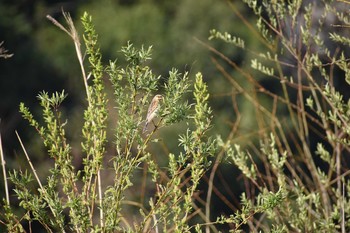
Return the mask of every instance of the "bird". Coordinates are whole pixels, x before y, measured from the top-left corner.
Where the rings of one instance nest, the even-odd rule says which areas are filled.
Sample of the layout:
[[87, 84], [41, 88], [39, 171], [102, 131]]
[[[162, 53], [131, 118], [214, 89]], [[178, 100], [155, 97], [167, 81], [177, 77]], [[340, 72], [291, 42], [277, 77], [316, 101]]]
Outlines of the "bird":
[[146, 130], [148, 125], [154, 118], [159, 110], [160, 106], [160, 102], [163, 98], [162, 95], [158, 94], [154, 96], [149, 106], [147, 113], [145, 125], [143, 129], [143, 134]]

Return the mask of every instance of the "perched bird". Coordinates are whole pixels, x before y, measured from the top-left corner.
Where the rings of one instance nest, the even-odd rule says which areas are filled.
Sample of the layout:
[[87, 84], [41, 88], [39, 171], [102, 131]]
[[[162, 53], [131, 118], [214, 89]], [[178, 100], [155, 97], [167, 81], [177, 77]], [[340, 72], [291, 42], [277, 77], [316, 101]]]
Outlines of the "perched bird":
[[149, 123], [152, 121], [157, 114], [158, 111], [160, 107], [160, 102], [163, 98], [161, 94], [160, 96], [159, 94], [154, 96], [150, 104], [148, 109], [147, 114], [145, 125], [143, 129], [143, 132], [145, 132]]

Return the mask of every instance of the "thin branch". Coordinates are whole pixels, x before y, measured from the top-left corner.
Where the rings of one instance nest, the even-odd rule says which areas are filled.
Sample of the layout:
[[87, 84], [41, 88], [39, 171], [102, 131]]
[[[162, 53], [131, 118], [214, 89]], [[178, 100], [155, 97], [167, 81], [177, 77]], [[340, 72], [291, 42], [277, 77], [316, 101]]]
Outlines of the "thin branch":
[[342, 192], [341, 205], [340, 203], [341, 207], [341, 216], [342, 214], [341, 221], [341, 229], [342, 233], [345, 233], [346, 232], [345, 227], [345, 208], [344, 204], [346, 200], [345, 199], [345, 182], [342, 182]]
[[[17, 137], [20, 143], [22, 149], [32, 170], [37, 181], [40, 187], [40, 189], [44, 191], [44, 189], [41, 182], [33, 165], [29, 157], [25, 148], [19, 135], [17, 131], [15, 131]], [[51, 210], [51, 207], [50, 208]]]
[[[210, 221], [210, 217], [211, 195], [212, 197], [214, 179], [216, 172], [221, 161], [227, 149], [228, 148], [222, 148], [221, 152], [217, 156], [211, 172], [209, 177], [208, 184], [208, 189], [205, 207], [205, 211], [206, 219]], [[240, 114], [235, 124], [232, 128], [231, 132], [226, 141], [228, 143], [230, 143], [234, 134], [237, 130], [239, 125], [240, 119]], [[210, 225], [206, 225], [206, 233], [210, 233]]]
[[[20, 143], [22, 149], [30, 166], [37, 181], [39, 185], [41, 190], [47, 197], [48, 198], [49, 196], [46, 191], [46, 189], [44, 189], [41, 182], [33, 165], [27, 152], [19, 135], [17, 131], [15, 131], [17, 137]], [[55, 217], [56, 217], [56, 213], [53, 209], [48, 201], [47, 202], [47, 203], [50, 209], [54, 216]], [[65, 232], [63, 228], [61, 229], [63, 233]]]
[[5, 163], [6, 164], [4, 157], [3, 149], [2, 145], [1, 132], [0, 134], [0, 154], [2, 167], [3, 173], [4, 182], [6, 198], [7, 204], [10, 205], [9, 193], [8, 186], [6, 171]]
[[101, 229], [105, 228], [104, 227], [104, 214], [103, 209], [102, 196], [101, 179], [101, 175], [100, 173], [101, 169], [98, 169], [97, 173], [98, 183], [98, 192], [99, 196], [100, 212], [100, 221]]
[[153, 219], [155, 227], [155, 233], [159, 233], [157, 221], [157, 218], [155, 214], [153, 214]]

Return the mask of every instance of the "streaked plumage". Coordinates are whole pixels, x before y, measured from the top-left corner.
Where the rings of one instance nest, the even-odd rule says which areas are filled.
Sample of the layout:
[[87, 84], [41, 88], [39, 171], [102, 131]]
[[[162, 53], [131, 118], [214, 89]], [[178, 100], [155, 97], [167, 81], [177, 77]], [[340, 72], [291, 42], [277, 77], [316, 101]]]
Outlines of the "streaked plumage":
[[163, 97], [162, 96], [158, 94], [159, 95], [155, 95], [150, 104], [148, 109], [147, 114], [145, 125], [143, 129], [143, 132], [145, 132], [149, 123], [152, 121], [157, 114], [158, 111], [160, 107], [160, 101], [161, 101]]

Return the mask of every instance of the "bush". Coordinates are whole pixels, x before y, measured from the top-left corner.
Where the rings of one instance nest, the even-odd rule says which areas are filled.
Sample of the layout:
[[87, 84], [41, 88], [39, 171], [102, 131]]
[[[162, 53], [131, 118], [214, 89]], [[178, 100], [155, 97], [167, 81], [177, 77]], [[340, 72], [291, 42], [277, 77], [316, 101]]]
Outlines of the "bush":
[[[347, 18], [337, 10], [338, 4], [325, 2], [322, 7], [300, 1], [285, 3], [281, 1], [244, 1], [258, 17], [256, 29], [241, 16], [233, 4], [229, 6], [256, 35], [266, 52], [250, 50], [242, 38], [215, 30], [210, 31], [210, 39], [220, 39], [252, 54], [251, 69], [243, 69], [219, 51], [205, 44], [215, 55], [212, 59], [218, 70], [232, 85], [232, 108], [236, 115], [236, 119], [227, 138], [209, 135], [212, 124], [212, 110], [208, 105], [209, 93], [201, 73], [197, 73], [192, 86], [189, 73], [180, 74], [176, 69], [171, 69], [164, 85], [160, 86], [160, 76], [155, 75], [147, 65], [152, 49], [136, 48], [130, 43], [120, 49], [128, 65], [119, 68], [117, 61], [110, 61], [108, 65], [102, 65], [97, 36], [90, 16], [86, 13], [81, 18], [85, 31], [83, 36], [89, 63], [88, 72], [81, 51], [80, 39], [69, 14], [64, 13], [68, 26], [68, 30], [49, 16], [52, 22], [64, 31], [73, 39], [85, 87], [87, 104], [83, 118], [81, 149], [84, 155], [81, 168], [74, 167], [72, 149], [64, 129], [70, 123], [62, 118], [60, 107], [67, 95], [64, 91], [51, 94], [42, 91], [38, 96], [42, 110], [42, 119], [38, 121], [22, 102], [20, 109], [23, 116], [37, 131], [47, 149], [47, 153], [54, 162], [46, 181], [43, 185], [17, 133], [32, 172], [16, 170], [10, 173], [10, 180], [15, 186], [15, 194], [24, 212], [17, 213], [8, 196], [3, 202], [1, 221], [9, 232], [20, 232], [31, 231], [31, 223], [39, 222], [48, 232], [200, 232], [218, 232], [219, 228], [236, 232], [247, 230], [254, 232], [349, 232], [349, 187], [347, 160], [346, 156], [349, 150], [349, 103], [334, 84], [335, 77], [345, 76], [344, 80], [348, 82], [349, 72], [345, 50], [336, 44], [349, 44], [346, 36], [335, 32], [325, 33], [335, 27], [323, 28], [332, 14], [347, 26]], [[241, 195], [241, 206], [230, 215], [217, 216], [212, 205], [212, 196], [215, 186], [214, 179], [219, 165], [225, 162], [234, 164], [244, 176], [246, 190]], [[167, 154], [167, 164], [161, 167], [148, 147], [172, 138], [161, 138], [158, 130], [179, 122], [186, 122], [187, 130], [178, 136], [180, 152]], [[149, 103], [154, 94], [159, 94], [161, 89], [163, 96], [157, 116], [150, 124], [147, 132], [143, 135], [142, 130]], [[146, 196], [142, 187], [133, 187], [136, 181], [133, 175], [143, 167], [150, 193]], [[207, 171], [209, 175], [207, 181], [206, 200], [201, 199], [198, 190]], [[241, 82], [230, 75], [231, 71], [224, 67], [219, 60], [227, 62], [235, 72], [246, 79]], [[279, 88], [271, 89], [263, 82], [271, 78], [279, 81]], [[140, 193], [140, 200], [133, 201], [126, 193], [132, 188]], [[105, 75], [109, 78], [113, 91], [113, 97], [109, 98], [106, 84]], [[114, 142], [113, 152], [106, 150], [107, 139]], [[134, 206], [138, 212], [125, 212], [126, 206]], [[192, 92], [194, 98], [187, 102], [184, 96]], [[37, 189], [30, 189], [33, 182], [32, 173], [35, 177]], [[246, 131], [247, 124], [254, 126], [252, 132]], [[235, 102], [237, 96], [248, 101]], [[114, 137], [106, 137], [111, 129]]]

